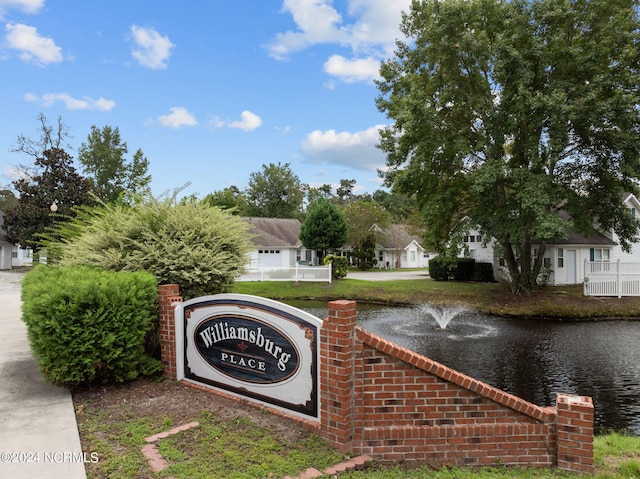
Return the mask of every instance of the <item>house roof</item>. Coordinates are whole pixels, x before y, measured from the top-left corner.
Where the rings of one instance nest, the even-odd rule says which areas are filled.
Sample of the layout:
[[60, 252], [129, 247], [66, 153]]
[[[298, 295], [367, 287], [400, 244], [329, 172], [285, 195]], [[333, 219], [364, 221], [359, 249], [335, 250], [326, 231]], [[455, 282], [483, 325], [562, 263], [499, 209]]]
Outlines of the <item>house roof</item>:
[[253, 244], [260, 247], [285, 247], [298, 248], [302, 245], [299, 238], [301, 225], [300, 221], [296, 219], [280, 218], [248, 217], [241, 218], [250, 225], [248, 232], [252, 237]]
[[567, 238], [553, 241], [549, 244], [566, 245], [572, 244], [579, 245], [610, 246], [615, 246], [617, 243], [603, 234], [596, 231], [586, 237], [576, 232], [570, 231]]
[[403, 249], [410, 245], [413, 241], [414, 242], [421, 247], [421, 238], [418, 236], [410, 234], [407, 225], [393, 224], [384, 229], [379, 237], [378, 242], [384, 249]]
[[[567, 234], [566, 238], [551, 240], [553, 241], [547, 241], [547, 244], [560, 245], [580, 245], [603, 246], [614, 246], [618, 244], [610, 238], [603, 234], [595, 230], [590, 233], [587, 237], [567, 227], [566, 230]], [[559, 214], [562, 219], [569, 221], [571, 216], [565, 211], [560, 211]], [[539, 241], [534, 240], [534, 243], [538, 243]]]

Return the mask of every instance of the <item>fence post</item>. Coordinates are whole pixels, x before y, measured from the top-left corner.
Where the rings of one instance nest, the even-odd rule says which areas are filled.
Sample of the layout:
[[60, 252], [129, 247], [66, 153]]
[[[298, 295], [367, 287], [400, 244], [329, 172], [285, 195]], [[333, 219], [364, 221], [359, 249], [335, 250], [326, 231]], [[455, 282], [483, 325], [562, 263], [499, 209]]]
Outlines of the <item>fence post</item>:
[[617, 261], [616, 278], [617, 288], [618, 298], [622, 298], [622, 283], [621, 270], [620, 272], [621, 267], [620, 262], [620, 258], [618, 258]]
[[583, 270], [583, 295], [585, 296], [589, 296], [589, 286], [590, 276], [588, 275], [587, 268], [587, 260], [585, 257], [584, 261]]

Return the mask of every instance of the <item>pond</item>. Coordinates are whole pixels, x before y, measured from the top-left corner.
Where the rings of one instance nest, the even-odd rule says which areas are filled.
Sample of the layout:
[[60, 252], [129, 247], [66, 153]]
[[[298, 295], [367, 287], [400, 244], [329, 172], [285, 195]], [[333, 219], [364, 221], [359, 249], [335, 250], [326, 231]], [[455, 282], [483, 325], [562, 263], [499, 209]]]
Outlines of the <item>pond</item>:
[[[582, 322], [511, 319], [496, 318], [471, 311], [459, 311], [453, 314], [445, 330], [436, 322], [451, 312], [423, 305], [412, 307], [388, 307], [358, 303], [358, 324], [372, 332], [475, 378], [541, 406], [555, 405], [556, 393], [560, 392], [591, 396], [594, 402], [596, 430], [625, 430], [635, 435], [640, 435], [640, 321], [616, 321]], [[327, 313], [327, 304], [322, 302], [301, 302], [290, 303], [323, 319]]]

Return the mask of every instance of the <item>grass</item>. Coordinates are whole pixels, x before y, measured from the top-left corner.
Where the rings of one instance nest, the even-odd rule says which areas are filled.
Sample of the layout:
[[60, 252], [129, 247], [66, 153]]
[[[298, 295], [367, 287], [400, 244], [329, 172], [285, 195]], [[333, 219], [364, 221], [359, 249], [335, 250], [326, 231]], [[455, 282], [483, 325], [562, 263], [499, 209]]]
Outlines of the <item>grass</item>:
[[342, 461], [344, 457], [316, 435], [302, 430], [291, 439], [267, 425], [257, 424], [250, 419], [242, 416], [221, 418], [209, 411], [198, 411], [192, 419], [200, 425], [158, 441], [158, 450], [169, 465], [165, 470], [154, 474], [146, 462], [141, 452], [146, 437], [168, 430], [177, 425], [177, 420], [170, 414], [159, 416], [140, 416], [124, 406], [117, 412], [118, 418], [110, 417], [95, 404], [85, 403], [77, 415], [80, 434], [84, 448], [98, 454], [99, 462], [86, 465], [88, 479], [100, 478], [119, 479], [164, 477], [197, 479], [214, 478], [245, 479], [294, 476], [312, 466], [326, 468]]
[[328, 301], [340, 299], [350, 299], [362, 302], [370, 302], [390, 304], [417, 304], [424, 303], [453, 304], [463, 304], [484, 313], [505, 317], [513, 316], [535, 318], [554, 318], [584, 320], [608, 318], [622, 318], [637, 319], [640, 315], [640, 297], [608, 298], [584, 297], [581, 285], [574, 285], [558, 287], [544, 287], [527, 295], [513, 295], [505, 284], [493, 283], [464, 283], [435, 281], [429, 278], [414, 280], [402, 280], [377, 282], [351, 279], [348, 278], [330, 283], [258, 282], [239, 282], [234, 285], [234, 292], [257, 295], [279, 300], [310, 299]]
[[159, 441], [159, 451], [171, 465], [161, 474], [179, 478], [197, 478], [226, 477], [232, 479], [275, 477], [283, 477], [288, 474], [295, 475], [304, 470], [312, 463], [317, 463], [327, 467], [340, 461], [342, 456], [315, 435], [309, 435], [295, 444], [289, 444], [267, 428], [258, 426], [245, 418], [221, 420], [216, 418], [209, 413], [202, 413], [198, 419], [200, 426]]
[[[96, 408], [85, 411], [88, 415], [80, 420], [83, 447], [99, 454], [100, 462], [87, 470], [88, 478], [107, 478], [118, 479], [164, 477], [179, 479], [200, 479], [217, 478], [240, 479], [282, 478], [288, 475], [295, 476], [310, 467], [322, 470], [344, 460], [343, 455], [334, 450], [316, 435], [308, 433], [293, 442], [284, 439], [269, 428], [243, 417], [220, 419], [210, 412], [200, 412], [192, 419], [200, 422], [199, 426], [158, 441], [159, 451], [169, 464], [168, 468], [156, 474], [151, 473], [139, 450], [145, 443], [144, 438], [175, 426], [172, 416], [155, 417], [131, 415], [124, 407], [120, 421], [109, 420], [110, 427], [105, 431], [103, 421], [107, 420]], [[491, 467], [479, 469], [459, 468], [400, 465], [393, 467], [375, 463], [366, 470], [345, 473], [339, 477], [346, 479], [503, 479], [529, 478], [544, 479], [576, 479], [586, 477], [550, 468], [539, 469], [529, 468]], [[640, 477], [640, 438], [616, 433], [596, 437], [594, 444], [597, 471], [593, 478], [598, 479], [624, 479]]]

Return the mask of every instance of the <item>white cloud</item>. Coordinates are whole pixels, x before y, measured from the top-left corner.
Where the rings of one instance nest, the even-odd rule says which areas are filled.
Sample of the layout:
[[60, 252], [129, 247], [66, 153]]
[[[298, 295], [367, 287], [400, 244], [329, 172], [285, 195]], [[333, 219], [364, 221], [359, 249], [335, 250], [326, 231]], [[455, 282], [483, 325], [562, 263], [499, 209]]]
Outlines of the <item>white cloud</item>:
[[161, 36], [158, 32], [151, 28], [144, 28], [133, 24], [130, 28], [135, 46], [132, 50], [132, 56], [143, 66], [153, 69], [163, 69], [167, 67], [166, 62], [171, 54], [171, 50], [175, 45], [169, 40], [168, 36]]
[[24, 97], [27, 101], [40, 103], [47, 108], [58, 102], [62, 102], [68, 110], [88, 110], [109, 111], [115, 107], [115, 101], [102, 98], [95, 99], [88, 97], [83, 97], [79, 99], [73, 97], [67, 93], [45, 93], [40, 97], [32, 93], [27, 93]]
[[215, 115], [208, 123], [209, 127], [216, 128], [228, 127], [229, 128], [240, 129], [246, 132], [252, 131], [258, 128], [262, 125], [262, 118], [250, 111], [246, 110], [241, 113], [241, 119], [236, 121], [229, 122], [225, 121]]
[[347, 83], [351, 83], [365, 81], [370, 81], [379, 78], [380, 60], [371, 57], [360, 59], [349, 60], [339, 55], [332, 55], [324, 65], [325, 72], [331, 75], [338, 77]]
[[284, 0], [282, 10], [291, 14], [299, 30], [286, 32], [277, 34], [275, 40], [267, 47], [271, 57], [281, 60], [287, 59], [290, 54], [304, 49], [314, 44], [323, 43], [340, 43], [348, 41], [349, 33], [341, 27], [342, 17], [333, 7], [331, 0]]
[[[332, 44], [349, 47], [353, 53], [353, 59], [349, 60], [343, 58], [340, 63], [334, 54], [325, 65], [325, 71], [348, 82], [368, 81], [375, 76], [371, 71], [373, 63], [377, 60], [376, 75], [380, 60], [390, 57], [395, 46], [395, 41], [402, 36], [399, 29], [402, 11], [409, 11], [411, 0], [348, 0], [346, 10], [343, 15], [334, 7], [332, 0], [283, 0], [282, 12], [291, 14], [297, 29], [279, 33], [267, 47], [270, 56], [279, 60], [286, 60], [294, 53], [318, 44]], [[349, 74], [344, 74], [345, 70], [349, 70]]]
[[383, 167], [385, 163], [385, 154], [375, 146], [379, 143], [379, 131], [385, 125], [377, 125], [365, 130], [353, 133], [349, 132], [337, 132], [333, 130], [322, 131], [316, 130], [310, 133], [303, 141], [301, 147], [302, 152], [309, 161], [315, 163], [322, 163], [335, 164], [365, 171], [372, 171]]
[[250, 111], [246, 110], [241, 113], [241, 120], [232, 122], [228, 126], [231, 128], [235, 128], [240, 129], [247, 132], [254, 130], [258, 128], [262, 125], [262, 119], [257, 115]]
[[44, 5], [44, 0], [0, 0], [0, 18], [2, 18], [5, 11], [11, 9], [16, 9], [28, 14], [34, 14], [39, 12]]
[[14, 24], [9, 23], [4, 27], [7, 32], [5, 38], [6, 42], [9, 47], [19, 51], [19, 56], [22, 60], [39, 65], [43, 66], [50, 63], [58, 63], [62, 61], [63, 57], [60, 47], [56, 46], [54, 41], [50, 38], [40, 36], [35, 27], [30, 26], [18, 23]]
[[170, 107], [171, 114], [158, 117], [158, 122], [163, 126], [173, 128], [179, 128], [183, 126], [195, 126], [197, 123], [195, 116], [189, 112], [186, 108], [182, 107]]

